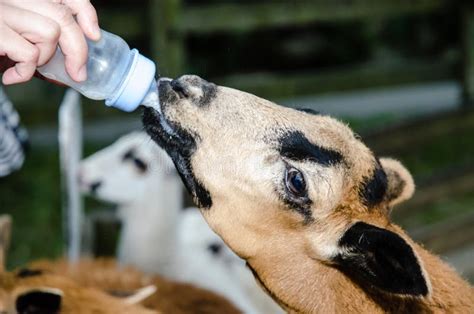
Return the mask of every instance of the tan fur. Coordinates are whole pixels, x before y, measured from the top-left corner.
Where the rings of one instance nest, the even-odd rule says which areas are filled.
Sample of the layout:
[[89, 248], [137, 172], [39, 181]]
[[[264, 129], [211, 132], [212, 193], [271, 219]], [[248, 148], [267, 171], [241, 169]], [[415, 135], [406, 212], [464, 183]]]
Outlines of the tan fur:
[[[360, 191], [365, 181], [372, 178], [378, 161], [374, 155], [347, 126], [329, 116], [308, 114], [280, 106], [250, 94], [220, 86], [209, 104], [200, 104], [202, 93], [194, 93], [202, 80], [194, 76], [182, 76], [178, 82], [186, 90], [185, 97], [173, 94], [172, 90], [160, 89], [161, 109], [166, 120], [179, 126], [193, 136], [197, 143], [190, 161], [195, 179], [203, 185], [212, 198], [212, 207], [200, 209], [210, 226], [238, 254], [253, 268], [260, 283], [277, 302], [290, 312], [313, 313], [445, 312], [460, 313], [474, 312], [474, 290], [443, 262], [412, 241], [401, 228], [389, 221], [389, 213], [392, 206], [410, 197], [414, 190], [413, 180], [408, 172], [399, 162], [389, 159], [381, 159], [380, 163], [387, 173], [388, 187], [385, 199], [373, 206], [368, 206], [362, 201]], [[333, 265], [332, 259], [340, 250], [338, 242], [349, 227], [359, 220], [394, 232], [412, 246], [429, 288], [429, 296], [416, 298], [385, 293], [375, 289], [362, 288]], [[316, 163], [285, 160], [278, 152], [278, 138], [290, 130], [300, 131], [313, 144], [339, 152], [345, 158], [343, 163], [325, 167]], [[304, 172], [312, 202], [311, 209], [312, 221], [306, 224], [301, 214], [288, 208], [281, 200], [283, 176], [288, 163]], [[147, 130], [154, 136], [152, 127]]]
[[161, 277], [146, 275], [131, 267], [120, 267], [113, 259], [84, 259], [77, 263], [71, 264], [63, 260], [55, 261], [38, 261], [29, 265], [30, 269], [40, 269], [50, 273], [61, 275], [69, 278], [85, 287], [92, 287], [106, 291], [110, 293], [115, 293], [127, 295], [134, 293], [138, 289], [151, 285], [156, 286], [156, 292], [142, 301], [141, 304], [148, 308], [155, 309], [165, 313], [175, 313], [179, 314], [190, 313], [240, 313], [231, 303], [222, 297], [214, 293], [188, 284], [172, 282]]
[[33, 291], [53, 291], [62, 296], [60, 313], [85, 313], [110, 314], [114, 313], [133, 314], [150, 314], [158, 312], [147, 309], [139, 305], [134, 305], [126, 304], [120, 299], [111, 296], [98, 289], [90, 287], [86, 288], [65, 277], [52, 274], [47, 274], [22, 278], [10, 273], [2, 273], [0, 276], [0, 312], [15, 313], [15, 300], [21, 295]]

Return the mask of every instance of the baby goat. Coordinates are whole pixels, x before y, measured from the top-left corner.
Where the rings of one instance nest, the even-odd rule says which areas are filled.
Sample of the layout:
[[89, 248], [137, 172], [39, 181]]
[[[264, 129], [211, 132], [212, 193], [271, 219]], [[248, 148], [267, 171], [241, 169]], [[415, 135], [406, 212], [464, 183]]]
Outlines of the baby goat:
[[160, 106], [145, 109], [143, 119], [146, 130], [157, 143], [165, 149], [173, 160], [184, 182], [208, 223], [240, 257], [244, 258], [260, 284], [288, 312], [318, 313], [439, 312], [474, 313], [474, 289], [441, 260], [410, 239], [401, 228], [390, 221], [390, 211], [394, 206], [411, 197], [415, 187], [411, 175], [398, 161], [386, 158], [377, 158], [347, 126], [328, 116], [283, 107], [245, 92], [215, 85], [193, 75], [186, 75], [172, 81], [160, 80], [159, 89]]
[[29, 270], [22, 270], [14, 273], [0, 273], [0, 313], [17, 313], [21, 314], [38, 313], [62, 313], [66, 314], [71, 313], [83, 313], [112, 314], [120, 313], [127, 314], [155, 314], [160, 313], [137, 304], [128, 304], [125, 299], [116, 298], [94, 287], [85, 287], [66, 277]]
[[[133, 300], [147, 308], [164, 313], [184, 314], [189, 313], [223, 313], [236, 314], [241, 312], [227, 300], [219, 295], [206, 290], [195, 287], [189, 284], [175, 282], [162, 277], [144, 274], [129, 266], [125, 267], [117, 265], [116, 261], [109, 259], [98, 259], [92, 260], [84, 259], [72, 264], [65, 261], [36, 261], [30, 265], [28, 269], [33, 269], [33, 273], [56, 275], [70, 279], [85, 288], [99, 289], [113, 295], [122, 296], [124, 300]], [[151, 287], [156, 288], [149, 293], [145, 294], [140, 292]]]
[[122, 137], [113, 144], [85, 159], [80, 165], [79, 178], [81, 189], [100, 200], [107, 201], [118, 205], [118, 215], [123, 224], [119, 241], [118, 254], [119, 261], [124, 264], [136, 266], [142, 271], [164, 273], [171, 267], [170, 262], [176, 247], [176, 226], [179, 214], [183, 207], [182, 194], [182, 185], [176, 173], [168, 156], [158, 147], [152, 144], [149, 138], [143, 132], [133, 132]]

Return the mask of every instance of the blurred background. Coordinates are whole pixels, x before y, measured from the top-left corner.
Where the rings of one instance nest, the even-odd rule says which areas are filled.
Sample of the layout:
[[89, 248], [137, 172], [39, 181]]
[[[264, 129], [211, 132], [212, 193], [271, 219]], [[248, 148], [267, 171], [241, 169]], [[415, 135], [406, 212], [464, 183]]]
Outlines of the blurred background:
[[[440, 254], [474, 282], [474, 113], [474, 6], [467, 1], [419, 0], [405, 1], [383, 0], [284, 1], [256, 0], [179, 0], [121, 1], [94, 0], [102, 28], [122, 36], [128, 43], [156, 61], [161, 75], [173, 77], [186, 73], [196, 74], [216, 83], [244, 90], [288, 106], [310, 108], [339, 117], [350, 125], [378, 155], [389, 155], [401, 160], [414, 175], [418, 188], [414, 198], [393, 212], [393, 216], [412, 236], [433, 251]], [[0, 180], [0, 213], [7, 213], [13, 216], [13, 238], [8, 260], [11, 268], [36, 258], [61, 256], [63, 249], [64, 237], [62, 231], [60, 179], [57, 132], [58, 107], [66, 89], [34, 79], [31, 83], [6, 88], [6, 92], [18, 110], [30, 134], [30, 147], [24, 167], [19, 171]], [[139, 113], [127, 114], [105, 107], [103, 103], [83, 99], [84, 139], [84, 156], [110, 144], [121, 135], [141, 127]], [[98, 254], [108, 254], [107, 247], [116, 241], [116, 228], [102, 232], [95, 249]], [[86, 211], [109, 206], [86, 200]]]

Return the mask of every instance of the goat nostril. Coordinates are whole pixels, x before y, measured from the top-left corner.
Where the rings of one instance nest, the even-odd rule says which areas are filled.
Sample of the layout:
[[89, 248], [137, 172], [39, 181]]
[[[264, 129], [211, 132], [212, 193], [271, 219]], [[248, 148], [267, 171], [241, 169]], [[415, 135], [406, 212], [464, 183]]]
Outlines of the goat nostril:
[[93, 183], [90, 186], [91, 193], [95, 194], [99, 188], [102, 184], [102, 182], [98, 181]]
[[212, 252], [212, 254], [216, 255], [219, 254], [222, 248], [222, 245], [215, 243], [208, 245], [208, 249]]
[[173, 90], [178, 94], [180, 98], [185, 98], [189, 97], [189, 95], [187, 91], [183, 85], [182, 82], [176, 80], [172, 80], [170, 84]]

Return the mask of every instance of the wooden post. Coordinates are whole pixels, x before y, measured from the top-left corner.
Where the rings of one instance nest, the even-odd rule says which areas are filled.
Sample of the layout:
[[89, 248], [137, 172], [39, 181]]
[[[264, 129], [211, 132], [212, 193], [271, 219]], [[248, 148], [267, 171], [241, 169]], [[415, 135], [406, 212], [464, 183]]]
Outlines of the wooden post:
[[183, 34], [177, 31], [176, 25], [180, 22], [180, 18], [181, 0], [150, 0], [150, 14], [149, 18], [151, 23], [150, 32], [151, 30], [151, 41], [152, 55], [154, 60], [157, 64], [159, 74], [162, 76], [175, 77], [183, 73], [184, 57], [184, 51]]
[[474, 5], [467, 5], [462, 8], [463, 28], [462, 33], [463, 47], [463, 75], [462, 79], [463, 91], [463, 103], [466, 105], [474, 105]]
[[7, 252], [9, 247], [11, 234], [11, 217], [8, 215], [1, 215], [0, 218], [0, 273], [6, 270], [6, 262]]

